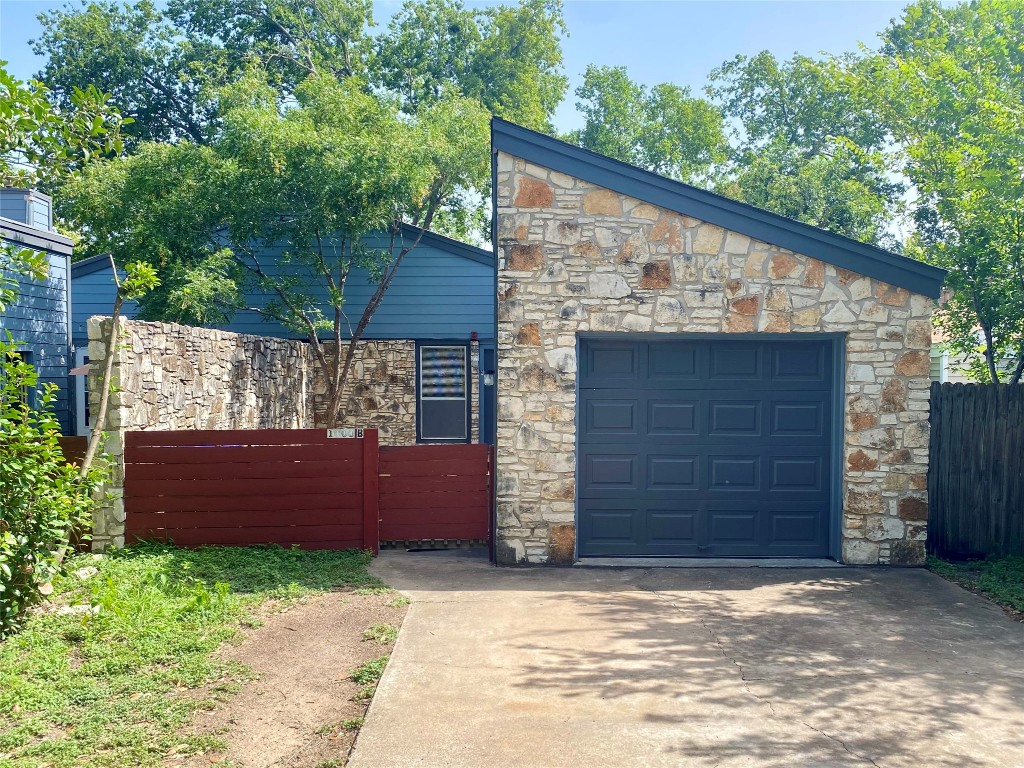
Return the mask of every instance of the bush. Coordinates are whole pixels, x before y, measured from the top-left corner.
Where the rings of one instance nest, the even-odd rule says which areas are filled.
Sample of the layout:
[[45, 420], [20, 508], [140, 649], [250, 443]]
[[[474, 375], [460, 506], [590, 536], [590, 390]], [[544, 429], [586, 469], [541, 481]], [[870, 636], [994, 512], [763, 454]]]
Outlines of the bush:
[[31, 408], [29, 394], [39, 383], [33, 367], [20, 359], [12, 342], [0, 340], [0, 639], [10, 633], [20, 624], [27, 606], [39, 599], [41, 586], [50, 582], [59, 569], [59, 559], [73, 529], [88, 523], [93, 504], [92, 494], [102, 480], [101, 470], [91, 471], [86, 479], [80, 478], [77, 468], [66, 462], [58, 440], [60, 429], [52, 409], [57, 387], [49, 383], [38, 392], [38, 404]]

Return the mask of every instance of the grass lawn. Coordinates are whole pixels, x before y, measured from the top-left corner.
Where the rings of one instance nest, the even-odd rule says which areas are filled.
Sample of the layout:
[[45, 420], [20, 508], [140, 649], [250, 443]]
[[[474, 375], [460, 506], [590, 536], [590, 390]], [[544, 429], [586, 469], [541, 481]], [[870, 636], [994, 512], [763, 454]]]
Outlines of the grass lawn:
[[[210, 696], [229, 694], [247, 674], [244, 668], [211, 658], [212, 651], [238, 635], [241, 627], [256, 626], [255, 609], [268, 600], [286, 601], [339, 587], [377, 589], [385, 586], [366, 572], [371, 557], [361, 552], [307, 552], [273, 547], [182, 549], [160, 545], [136, 546], [104, 557], [81, 555], [69, 562], [69, 575], [58, 580], [50, 602], [36, 610], [22, 631], [0, 644], [0, 766], [41, 768], [47, 766], [152, 766], [171, 754], [190, 754], [222, 746], [209, 736], [183, 736], [195, 710], [214, 706]], [[201, 696], [193, 690], [206, 685]]]
[[1024, 620], [1024, 556], [1010, 556], [999, 558], [990, 558], [980, 561], [952, 562], [933, 557], [928, 558], [927, 567], [934, 572], [971, 590], [985, 595], [1005, 608], [1014, 616]]

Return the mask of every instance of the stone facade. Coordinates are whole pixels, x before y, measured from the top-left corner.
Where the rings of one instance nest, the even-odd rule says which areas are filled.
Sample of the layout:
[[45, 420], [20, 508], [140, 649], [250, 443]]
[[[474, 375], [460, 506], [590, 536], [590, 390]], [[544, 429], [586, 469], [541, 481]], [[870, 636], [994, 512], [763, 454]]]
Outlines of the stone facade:
[[[113, 370], [114, 385], [103, 430], [107, 433], [104, 449], [111, 461], [111, 479], [95, 517], [94, 549], [123, 545], [125, 512], [122, 499], [124, 432], [136, 430], [187, 430], [313, 428], [324, 423], [326, 388], [307, 342], [246, 335], [181, 325], [123, 320]], [[415, 341], [361, 341], [342, 408], [341, 426], [378, 427], [382, 445], [411, 445], [416, 443], [416, 380]], [[92, 411], [97, 413], [111, 319], [95, 317], [88, 322], [90, 365], [89, 391]], [[478, 408], [473, 404], [473, 440], [479, 439]]]
[[[377, 427], [380, 431], [380, 443], [384, 445], [412, 445], [416, 443], [416, 366], [414, 341], [365, 341], [359, 343], [342, 401], [339, 427]], [[327, 388], [320, 369], [309, 354], [308, 368], [314, 378], [313, 395], [314, 426], [325, 424]], [[307, 349], [307, 344], [296, 341]]]
[[504, 563], [570, 562], [574, 557], [576, 366], [578, 332], [728, 333], [732, 334], [829, 332], [846, 334], [846, 352], [842, 535], [842, 560], [847, 563], [918, 564], [923, 561], [927, 514], [926, 492], [931, 299], [734, 232], [499, 153], [497, 178], [499, 267], [498, 342], [498, 554]]

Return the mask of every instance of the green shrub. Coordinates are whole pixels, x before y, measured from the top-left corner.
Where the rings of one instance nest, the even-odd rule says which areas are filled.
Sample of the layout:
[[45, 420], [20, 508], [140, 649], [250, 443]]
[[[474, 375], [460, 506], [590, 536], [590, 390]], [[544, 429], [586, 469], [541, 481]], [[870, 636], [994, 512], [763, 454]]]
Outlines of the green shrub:
[[49, 383], [38, 392], [38, 403], [32, 408], [29, 395], [39, 383], [35, 370], [18, 356], [13, 342], [0, 340], [0, 637], [6, 636], [20, 624], [26, 607], [39, 598], [42, 585], [49, 583], [59, 569], [59, 554], [67, 543], [72, 530], [88, 522], [93, 504], [92, 495], [103, 477], [99, 470], [90, 472], [86, 479], [79, 478], [77, 469], [66, 462], [58, 440], [60, 429], [52, 409], [57, 387]]

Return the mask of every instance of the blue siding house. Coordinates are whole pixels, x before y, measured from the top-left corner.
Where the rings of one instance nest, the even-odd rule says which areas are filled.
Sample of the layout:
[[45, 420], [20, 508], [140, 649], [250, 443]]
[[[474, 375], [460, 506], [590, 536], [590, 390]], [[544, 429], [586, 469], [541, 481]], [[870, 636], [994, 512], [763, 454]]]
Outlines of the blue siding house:
[[[466, 383], [480, 395], [480, 440], [493, 443], [494, 416], [495, 334], [495, 258], [492, 251], [474, 247], [434, 233], [424, 233], [420, 242], [405, 258], [364, 335], [365, 340], [411, 340], [417, 343], [417, 364], [436, 355], [455, 354], [468, 355], [471, 339], [480, 342], [479, 380]], [[86, 321], [93, 315], [110, 315], [115, 292], [109, 260], [101, 255], [72, 265], [72, 332], [78, 365], [86, 362], [87, 340]], [[250, 309], [236, 312], [229, 322], [211, 327], [238, 333], [300, 339], [304, 336]], [[357, 270], [348, 278], [345, 295], [347, 312], [354, 326], [376, 288], [367, 275]], [[271, 276], [294, 268], [280, 262], [284, 247], [264, 249], [260, 255], [260, 266]], [[246, 306], [258, 308], [267, 304], [273, 296], [255, 291], [246, 295]], [[385, 235], [367, 237], [367, 247], [386, 247]], [[424, 418], [434, 404], [420, 402], [418, 412]], [[419, 233], [410, 226], [402, 235], [408, 241]], [[138, 309], [130, 303], [122, 311], [131, 318]], [[84, 377], [77, 385], [84, 388]]]
[[50, 198], [37, 192], [3, 187], [0, 191], [0, 239], [9, 243], [45, 252], [49, 258], [49, 274], [44, 282], [23, 278], [18, 281], [18, 297], [0, 317], [0, 334], [10, 334], [25, 360], [33, 365], [39, 374], [40, 383], [55, 383], [59, 388], [55, 408], [64, 434], [73, 434], [74, 421], [69, 390], [69, 371], [71, 359], [69, 271], [73, 242], [68, 238], [51, 230]]

